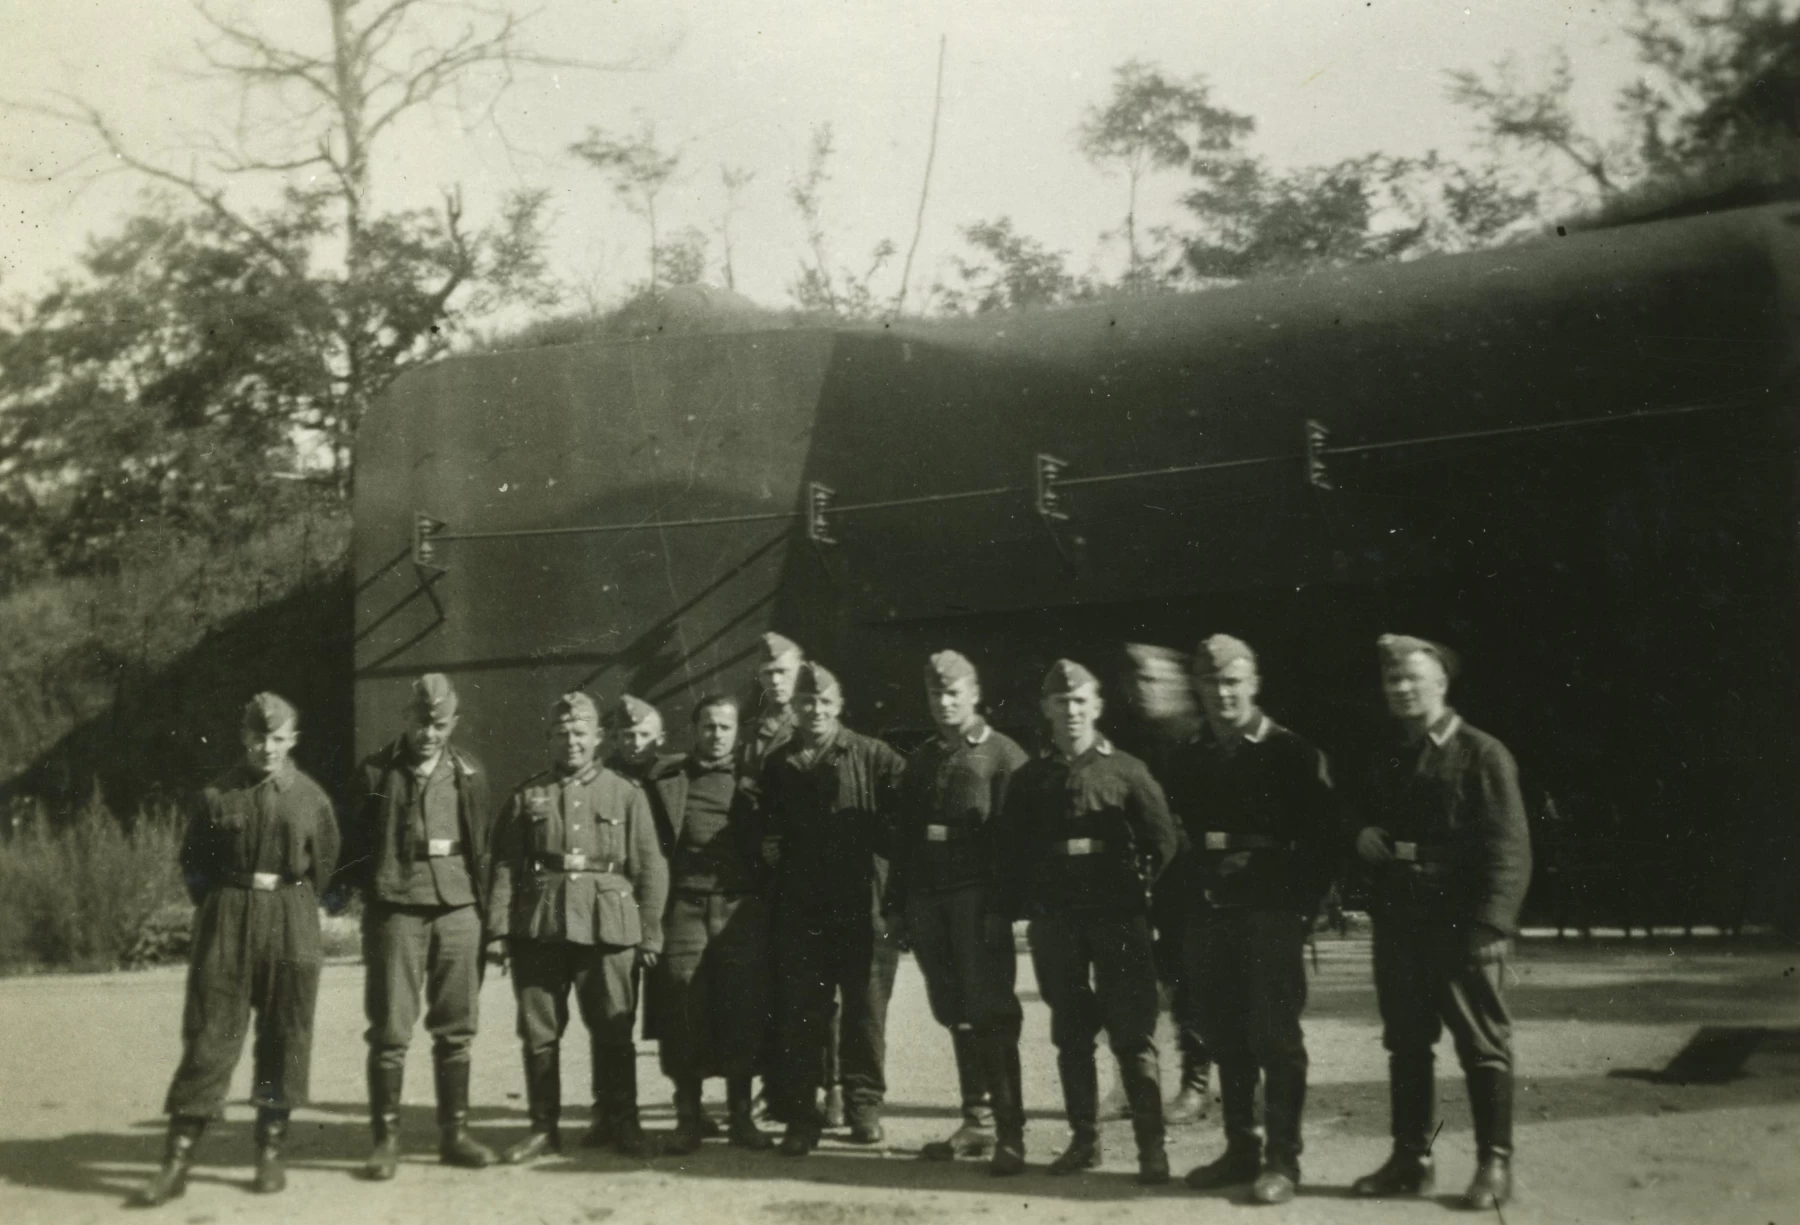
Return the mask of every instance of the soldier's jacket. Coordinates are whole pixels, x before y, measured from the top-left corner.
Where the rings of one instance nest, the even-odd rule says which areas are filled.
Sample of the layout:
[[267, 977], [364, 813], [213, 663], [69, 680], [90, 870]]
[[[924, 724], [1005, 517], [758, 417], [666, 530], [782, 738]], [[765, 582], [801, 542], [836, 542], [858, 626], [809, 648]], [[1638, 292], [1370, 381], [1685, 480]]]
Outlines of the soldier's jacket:
[[662, 918], [667, 899], [668, 873], [648, 799], [639, 785], [596, 763], [565, 779], [549, 770], [526, 781], [511, 795], [495, 827], [487, 936], [638, 947], [658, 953], [662, 947]]
[[1163, 790], [1140, 759], [1117, 749], [1103, 737], [1078, 757], [1069, 761], [1052, 747], [1019, 769], [1010, 783], [997, 835], [1001, 852], [993, 859], [994, 887], [990, 904], [1006, 917], [1075, 912], [1146, 913], [1149, 888], [1176, 854], [1177, 838]]
[[887, 905], [902, 908], [910, 891], [941, 891], [986, 883], [993, 877], [993, 818], [1002, 810], [1010, 780], [1030, 758], [1016, 742], [982, 722], [975, 730], [952, 741], [937, 736], [911, 753], [900, 783]]
[[745, 713], [744, 728], [735, 750], [741, 773], [754, 786], [760, 784], [764, 768], [776, 751], [791, 742], [795, 733], [795, 718], [790, 708], [764, 708], [763, 700], [759, 697], [744, 706]]
[[708, 878], [713, 890], [724, 893], [763, 892], [769, 885], [769, 872], [761, 852], [761, 842], [767, 818], [757, 801], [757, 791], [728, 760], [719, 769], [732, 772], [733, 791], [725, 828], [717, 832], [704, 848], [695, 848], [684, 837], [690, 781], [706, 767], [689, 753], [660, 761], [647, 777], [647, 788], [669, 862], [672, 882], [684, 873]]
[[243, 764], [230, 769], [202, 790], [188, 822], [179, 857], [188, 892], [197, 905], [210, 893], [226, 885], [246, 885], [252, 874], [272, 874], [284, 884], [309, 883], [316, 895], [328, 885], [338, 857], [341, 838], [330, 800], [320, 786], [290, 761], [271, 776], [261, 776]]
[[1465, 723], [1453, 710], [1448, 712], [1413, 745], [1397, 740], [1373, 760], [1362, 812], [1352, 824], [1353, 832], [1370, 825], [1387, 829], [1397, 860], [1377, 868], [1374, 903], [1378, 907], [1414, 902], [1451, 921], [1474, 922], [1513, 935], [1531, 875], [1530, 836], [1514, 758], [1500, 740]]
[[769, 833], [782, 839], [776, 874], [778, 903], [785, 912], [849, 920], [865, 914], [878, 923], [886, 905], [892, 818], [898, 783], [905, 767], [904, 759], [886, 743], [840, 727], [830, 744], [821, 749], [811, 763], [803, 763], [798, 742], [791, 740], [776, 749], [764, 766], [759, 796]]
[[[350, 783], [344, 830], [344, 850], [338, 879], [364, 893], [366, 899], [402, 904], [406, 899], [406, 885], [411, 866], [427, 857], [427, 847], [416, 845], [416, 831], [411, 828], [409, 809], [416, 784], [410, 750], [402, 736], [361, 761]], [[442, 753], [454, 775], [461, 849], [478, 908], [484, 911], [491, 868], [491, 848], [494, 819], [485, 775], [476, 761], [459, 746], [446, 745]]]
[[1181, 909], [1255, 907], [1314, 914], [1328, 886], [1335, 828], [1332, 818], [1330, 777], [1324, 755], [1296, 734], [1264, 715], [1248, 734], [1224, 745], [1205, 725], [1184, 744], [1169, 751], [1162, 776], [1182, 840]]

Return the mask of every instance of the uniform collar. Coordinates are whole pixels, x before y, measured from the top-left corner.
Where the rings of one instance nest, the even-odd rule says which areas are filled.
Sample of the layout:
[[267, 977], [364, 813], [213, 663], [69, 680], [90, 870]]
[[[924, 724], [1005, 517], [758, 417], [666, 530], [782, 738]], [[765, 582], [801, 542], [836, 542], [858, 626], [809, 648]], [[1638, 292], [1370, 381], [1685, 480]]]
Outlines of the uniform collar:
[[1435, 746], [1442, 747], [1462, 726], [1460, 715], [1452, 709], [1446, 709], [1444, 715], [1427, 730], [1426, 734]]
[[717, 761], [705, 761], [690, 753], [686, 760], [686, 767], [690, 776], [711, 773], [732, 773], [735, 769], [734, 759], [729, 755]]
[[939, 739], [947, 747], [953, 750], [964, 744], [975, 747], [985, 743], [992, 736], [992, 728], [982, 719], [977, 719], [972, 729], [961, 734], [947, 738], [940, 735]]
[[561, 775], [554, 766], [551, 772], [553, 781], [558, 785], [565, 787], [575, 785], [585, 784], [593, 780], [602, 770], [603, 764], [596, 760], [581, 770], [571, 775]]
[[239, 766], [251, 787], [272, 786], [278, 792], [285, 792], [293, 785], [298, 769], [290, 759], [284, 762], [273, 774], [263, 775], [257, 774], [247, 764]]
[[1233, 735], [1227, 740], [1221, 740], [1213, 730], [1211, 724], [1203, 720], [1200, 727], [1191, 738], [1191, 742], [1219, 748], [1228, 746], [1236, 740], [1253, 744], [1260, 744], [1270, 735], [1274, 727], [1274, 723], [1266, 713], [1259, 711], [1257, 721], [1248, 731]]
[[1089, 749], [1073, 757], [1064, 756], [1053, 742], [1042, 751], [1042, 755], [1071, 765], [1087, 760], [1090, 756], [1109, 757], [1114, 753], [1114, 747], [1104, 735], [1098, 735]]

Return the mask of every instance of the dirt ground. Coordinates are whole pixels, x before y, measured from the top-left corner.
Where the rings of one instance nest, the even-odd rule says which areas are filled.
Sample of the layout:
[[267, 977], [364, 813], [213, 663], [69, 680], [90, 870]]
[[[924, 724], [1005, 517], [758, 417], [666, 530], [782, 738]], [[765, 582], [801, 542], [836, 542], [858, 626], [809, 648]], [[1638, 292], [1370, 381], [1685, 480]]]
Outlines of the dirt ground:
[[[314, 1073], [315, 1107], [296, 1116], [289, 1192], [270, 1200], [249, 1193], [248, 1060], [239, 1069], [229, 1120], [209, 1133], [188, 1195], [153, 1215], [194, 1225], [254, 1220], [313, 1222], [756, 1222], [768, 1225], [857, 1225], [861, 1222], [1185, 1222], [1261, 1218], [1310, 1223], [1456, 1220], [1450, 1204], [1473, 1162], [1467, 1109], [1447, 1041], [1440, 1050], [1439, 1196], [1419, 1202], [1365, 1203], [1346, 1198], [1347, 1183], [1379, 1162], [1387, 1151], [1385, 1074], [1364, 939], [1322, 940], [1306, 1026], [1313, 1067], [1302, 1197], [1277, 1210], [1244, 1206], [1235, 1197], [1136, 1187], [1128, 1123], [1107, 1124], [1105, 1169], [1069, 1180], [1041, 1172], [1065, 1139], [1046, 1016], [1021, 957], [1030, 1173], [992, 1181], [976, 1166], [919, 1163], [916, 1147], [954, 1127], [954, 1082], [946, 1035], [931, 1022], [915, 965], [905, 962], [890, 1018], [888, 1144], [874, 1152], [829, 1140], [812, 1159], [794, 1161], [707, 1145], [697, 1156], [640, 1163], [580, 1151], [533, 1167], [458, 1172], [435, 1165], [427, 1042], [414, 1045], [405, 1121], [412, 1151], [397, 1181], [375, 1186], [352, 1176], [366, 1149], [359, 965], [328, 966], [321, 993]], [[1505, 1222], [1800, 1222], [1800, 951], [1765, 943], [1609, 941], [1589, 946], [1527, 941], [1513, 969], [1522, 1077], [1518, 1093], [1519, 1199], [1503, 1211]], [[110, 1220], [161, 1153], [161, 1097], [175, 1060], [183, 973], [168, 969], [143, 973], [0, 980], [0, 1223]], [[475, 1067], [476, 1130], [489, 1144], [506, 1144], [525, 1126], [509, 980], [488, 981]], [[1178, 1173], [1212, 1156], [1220, 1143], [1215, 1119], [1171, 1130], [1171, 1157]], [[640, 1053], [648, 1126], [671, 1127], [668, 1093], [648, 1043]], [[564, 1065], [572, 1127], [584, 1124], [587, 1066], [583, 1041]], [[1165, 1042], [1164, 1082], [1175, 1073]]]

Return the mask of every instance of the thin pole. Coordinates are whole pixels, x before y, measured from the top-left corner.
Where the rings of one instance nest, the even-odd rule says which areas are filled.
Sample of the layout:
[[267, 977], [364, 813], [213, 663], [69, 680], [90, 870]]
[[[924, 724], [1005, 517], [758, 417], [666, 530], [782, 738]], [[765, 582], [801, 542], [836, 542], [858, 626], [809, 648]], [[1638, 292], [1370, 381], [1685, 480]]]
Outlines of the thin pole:
[[920, 240], [937, 144], [942, 98], [942, 91], [947, 40], [947, 34], [941, 34], [934, 97], [934, 106], [928, 148], [914, 230], [903, 266], [902, 277], [891, 314], [897, 318], [903, 307], [907, 292], [911, 269]]

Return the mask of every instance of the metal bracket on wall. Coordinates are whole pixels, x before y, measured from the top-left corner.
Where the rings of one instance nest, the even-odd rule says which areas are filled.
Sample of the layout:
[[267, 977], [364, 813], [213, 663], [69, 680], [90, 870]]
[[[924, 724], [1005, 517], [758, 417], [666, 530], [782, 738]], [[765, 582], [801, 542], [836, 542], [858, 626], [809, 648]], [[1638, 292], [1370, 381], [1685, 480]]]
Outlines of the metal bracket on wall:
[[1070, 521], [1070, 515], [1064, 510], [1059, 485], [1069, 462], [1049, 453], [1038, 452], [1034, 457], [1034, 508], [1067, 571], [1073, 576], [1079, 569], [1078, 552], [1083, 542], [1078, 534], [1071, 541], [1066, 541], [1056, 525]]

